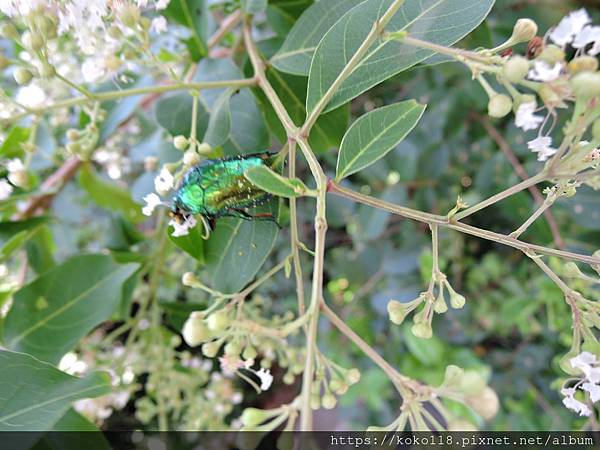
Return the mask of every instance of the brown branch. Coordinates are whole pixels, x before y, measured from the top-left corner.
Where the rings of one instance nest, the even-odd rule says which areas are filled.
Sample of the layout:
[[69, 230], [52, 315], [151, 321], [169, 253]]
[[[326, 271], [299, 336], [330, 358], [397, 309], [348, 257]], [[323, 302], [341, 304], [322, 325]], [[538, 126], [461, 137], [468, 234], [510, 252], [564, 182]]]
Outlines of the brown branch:
[[[514, 169], [515, 173], [524, 181], [530, 177], [526, 170], [516, 156], [508, 143], [497, 129], [490, 123], [488, 119], [478, 114], [472, 114], [481, 124], [485, 129], [488, 134], [498, 146]], [[565, 245], [554, 217], [550, 209], [546, 209], [543, 213], [550, 228], [555, 246], [560, 249], [564, 249]], [[537, 204], [542, 205], [544, 198], [536, 186], [530, 186], [528, 189]]]

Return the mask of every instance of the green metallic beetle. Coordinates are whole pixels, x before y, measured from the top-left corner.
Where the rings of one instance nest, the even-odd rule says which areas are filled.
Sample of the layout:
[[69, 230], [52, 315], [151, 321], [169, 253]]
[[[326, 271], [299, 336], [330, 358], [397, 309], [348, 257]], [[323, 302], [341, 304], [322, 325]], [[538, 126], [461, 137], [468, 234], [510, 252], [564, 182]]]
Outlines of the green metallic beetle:
[[277, 154], [268, 152], [259, 153], [207, 160], [189, 169], [174, 196], [171, 211], [172, 216], [181, 222], [191, 215], [200, 215], [208, 221], [212, 227], [214, 220], [220, 217], [236, 217], [247, 220], [270, 220], [280, 226], [271, 214], [249, 214], [246, 209], [261, 205], [269, 201], [273, 196], [254, 185], [244, 177], [244, 172], [252, 167], [265, 166], [272, 168], [277, 165]]

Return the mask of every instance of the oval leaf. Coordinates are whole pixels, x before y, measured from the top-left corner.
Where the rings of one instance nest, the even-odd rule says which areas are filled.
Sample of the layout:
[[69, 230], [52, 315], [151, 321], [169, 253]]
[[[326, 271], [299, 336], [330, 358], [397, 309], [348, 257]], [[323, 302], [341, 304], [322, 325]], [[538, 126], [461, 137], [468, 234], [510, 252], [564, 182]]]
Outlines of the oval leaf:
[[[273, 246], [279, 230], [277, 224], [261, 220], [247, 220], [231, 218], [218, 219], [216, 227], [206, 245], [206, 261], [211, 280], [211, 287], [225, 293], [234, 293], [240, 291], [247, 283], [251, 281], [263, 265]], [[278, 217], [279, 201], [273, 201], [268, 204], [249, 211], [249, 214], [272, 214], [274, 218]]]
[[354, 122], [348, 130], [342, 141], [336, 169], [336, 179], [339, 180], [367, 167], [384, 156], [398, 144], [416, 125], [424, 111], [426, 106], [420, 104], [413, 100], [409, 100], [379, 108], [364, 115]]
[[80, 339], [101, 322], [107, 319], [117, 306], [121, 298], [123, 283], [138, 269], [138, 264], [118, 264], [108, 255], [79, 255], [46, 272], [22, 288], [14, 294], [14, 302], [4, 322], [4, 345], [11, 350], [26, 352], [44, 361], [57, 363], [63, 355], [75, 346]]
[[[307, 110], [311, 112], [335, 81], [366, 38], [373, 26], [391, 6], [394, 0], [367, 0], [346, 13], [326, 34], [318, 45], [311, 63], [307, 100]], [[388, 24], [386, 30], [390, 32], [404, 30], [416, 38], [442, 45], [451, 45], [459, 40], [475, 28], [488, 14], [495, 0], [406, 0]], [[408, 46], [396, 41], [377, 40], [364, 59], [357, 64], [335, 94], [324, 112], [331, 110], [345, 103], [379, 83], [433, 55], [434, 51]]]
[[305, 185], [298, 179], [290, 179], [282, 176], [276, 173], [267, 167], [263, 166], [257, 166], [246, 171], [244, 175], [248, 180], [261, 189], [272, 194], [283, 197], [290, 198], [301, 196], [307, 189]]
[[106, 373], [95, 372], [84, 378], [79, 378], [66, 374], [50, 364], [38, 360], [30, 355], [5, 351], [0, 351], [0, 403], [2, 407], [0, 413], [0, 431], [48, 431], [65, 414], [74, 400], [85, 398], [91, 398], [110, 393], [111, 389], [111, 383], [110, 376]]
[[294, 25], [280, 49], [271, 59], [272, 65], [280, 71], [297, 75], [308, 76], [310, 68], [310, 64], [315, 50], [320, 41], [329, 29], [349, 10], [365, 0], [339, 0], [332, 4], [334, 2], [320, 1], [315, 3], [306, 10]]

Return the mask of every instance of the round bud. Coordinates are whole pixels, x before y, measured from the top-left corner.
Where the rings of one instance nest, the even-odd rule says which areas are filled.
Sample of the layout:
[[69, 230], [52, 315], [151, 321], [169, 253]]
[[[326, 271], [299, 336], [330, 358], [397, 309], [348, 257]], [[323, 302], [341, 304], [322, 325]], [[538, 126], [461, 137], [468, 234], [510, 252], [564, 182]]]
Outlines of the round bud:
[[401, 302], [395, 300], [391, 300], [387, 306], [388, 313], [391, 321], [396, 324], [401, 324], [405, 318], [407, 313], [406, 309]]
[[512, 102], [511, 98], [506, 95], [502, 94], [494, 94], [490, 99], [488, 103], [488, 113], [491, 117], [500, 118], [506, 116], [512, 109]]
[[563, 273], [566, 277], [573, 278], [577, 278], [583, 275], [578, 267], [574, 262], [570, 261], [565, 264], [563, 268]]
[[499, 409], [499, 400], [497, 395], [494, 390], [487, 386], [486, 386], [480, 394], [466, 399], [468, 405], [472, 407], [484, 420], [490, 420], [496, 415]]
[[15, 39], [19, 36], [18, 32], [16, 28], [13, 24], [9, 23], [4, 23], [0, 29], [0, 35], [5, 38], [10, 39]]
[[546, 46], [539, 55], [537, 58], [551, 65], [553, 65], [565, 59], [565, 54], [563, 50], [559, 47], [551, 44]]
[[27, 31], [22, 36], [22, 41], [25, 47], [31, 49], [35, 51], [40, 50], [44, 45], [44, 39], [42, 35], [38, 33]]
[[343, 382], [340, 384], [335, 391], [336, 394], [339, 395], [343, 395], [347, 392], [349, 385]]
[[242, 350], [242, 348], [241, 344], [237, 341], [230, 341], [225, 345], [224, 350], [225, 354], [229, 356], [239, 356]]
[[321, 400], [318, 394], [314, 395], [311, 395], [310, 398], [310, 403], [311, 409], [316, 410], [320, 409], [321, 405]]
[[240, 419], [244, 426], [249, 427], [254, 427], [258, 425], [264, 421], [267, 417], [266, 411], [260, 409], [249, 407], [244, 410], [240, 418]]
[[208, 328], [212, 331], [222, 331], [229, 327], [231, 320], [228, 316], [227, 312], [224, 310], [219, 310], [209, 316], [207, 320]]
[[141, 23], [142, 28], [147, 30], [150, 28], [151, 22], [149, 18], [142, 16], [140, 20], [140, 25]]
[[46, 78], [53, 78], [56, 73], [55, 67], [52, 64], [44, 63], [40, 71], [40, 73], [41, 77]]
[[218, 341], [214, 341], [212, 342], [208, 342], [203, 344], [202, 347], [202, 351], [203, 355], [209, 358], [214, 358], [218, 352], [218, 351], [220, 347], [220, 343]]
[[451, 292], [450, 299], [451, 306], [455, 309], [459, 309], [464, 307], [465, 303], [465, 297], [455, 292]]
[[184, 153], [183, 161], [186, 166], [192, 166], [197, 164], [201, 162], [201, 157], [196, 152], [192, 150], [189, 150]]
[[291, 385], [294, 383], [295, 379], [294, 373], [288, 372], [284, 375], [283, 380], [283, 382], [287, 385]]
[[212, 152], [212, 148], [209, 144], [205, 143], [200, 143], [197, 148], [197, 152], [202, 155], [206, 155], [211, 153]]
[[360, 371], [356, 368], [352, 368], [347, 372], [346, 377], [346, 381], [350, 384], [354, 384], [358, 383], [361, 377], [361, 375]]
[[118, 26], [112, 25], [114, 26], [109, 27], [107, 34], [112, 38], [116, 40], [120, 39], [123, 35], [123, 34]]
[[182, 279], [182, 284], [186, 286], [191, 286], [195, 285], [198, 281], [197, 277], [196, 276], [193, 272], [187, 272], [183, 274]]
[[333, 394], [327, 393], [323, 396], [322, 401], [322, 405], [324, 409], [331, 409], [335, 408], [337, 401], [336, 397]]
[[65, 147], [68, 152], [72, 154], [78, 154], [81, 150], [81, 146], [79, 142], [69, 142]]
[[515, 24], [511, 38], [515, 43], [522, 42], [527, 42], [534, 38], [537, 34], [538, 28], [537, 24], [532, 20], [528, 18], [523, 18], [518, 20]]
[[140, 20], [141, 16], [140, 11], [136, 6], [130, 4], [120, 9], [121, 12], [120, 17], [121, 21], [126, 27], [133, 28], [137, 25]]
[[257, 352], [255, 348], [251, 345], [247, 345], [244, 349], [242, 355], [243, 359], [248, 360], [252, 360], [256, 359], [257, 356]]
[[571, 80], [571, 86], [575, 95], [579, 99], [586, 100], [600, 95], [600, 72], [582, 72], [575, 75]]
[[122, 62], [120, 58], [115, 55], [110, 54], [106, 57], [104, 62], [105, 64], [106, 69], [111, 72], [118, 70], [121, 66]]
[[443, 314], [443, 313], [447, 312], [448, 308], [442, 290], [440, 290], [440, 291], [433, 306], [434, 311], [439, 314]]
[[29, 83], [33, 77], [33, 73], [29, 70], [25, 68], [20, 67], [15, 70], [14, 75], [13, 75], [16, 82], [20, 85], [25, 85]]
[[432, 329], [431, 324], [424, 322], [414, 324], [411, 328], [411, 331], [415, 337], [417, 337], [423, 339], [428, 339], [432, 337]]
[[460, 385], [459, 389], [467, 396], [474, 396], [479, 395], [483, 391], [486, 386], [486, 382], [484, 378], [476, 371], [472, 370], [466, 370], [460, 378]]
[[512, 83], [516, 83], [522, 81], [527, 75], [529, 71], [529, 61], [521, 55], [516, 55], [507, 60], [503, 68], [503, 74], [506, 79]]
[[454, 365], [450, 365], [446, 367], [443, 384], [448, 387], [460, 387], [462, 378], [464, 374], [464, 369]]
[[186, 320], [182, 329], [182, 334], [185, 342], [191, 347], [195, 347], [209, 340], [211, 336], [210, 332], [206, 326], [202, 318], [191, 316]]
[[189, 146], [189, 142], [187, 138], [183, 135], [179, 135], [174, 137], [173, 142], [174, 147], [179, 150], [184, 150]]
[[337, 390], [341, 387], [342, 383], [341, 380], [337, 379], [332, 379], [329, 383], [329, 387], [332, 391], [337, 392]]
[[10, 182], [14, 185], [18, 187], [25, 188], [28, 186], [29, 178], [26, 171], [22, 170], [11, 173], [9, 173], [8, 178]]
[[597, 58], [589, 55], [579, 56], [580, 57], [575, 58], [568, 63], [568, 70], [573, 74], [586, 71], [593, 72], [597, 70], [599, 65]]

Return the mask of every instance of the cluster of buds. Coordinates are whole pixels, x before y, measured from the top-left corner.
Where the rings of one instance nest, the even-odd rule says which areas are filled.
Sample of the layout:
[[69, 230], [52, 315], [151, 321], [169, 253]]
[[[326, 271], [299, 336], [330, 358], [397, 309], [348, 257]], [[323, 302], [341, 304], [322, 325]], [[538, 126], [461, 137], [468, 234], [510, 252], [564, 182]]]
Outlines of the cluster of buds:
[[[99, 130], [94, 120], [88, 123], [82, 130], [80, 130], [73, 128], [67, 130], [66, 135], [67, 139], [66, 150], [71, 154], [77, 156], [83, 160], [87, 160], [91, 156], [97, 145], [99, 137]], [[104, 117], [105, 113], [102, 111], [97, 119]]]
[[205, 157], [213, 151], [212, 147], [206, 143], [199, 143], [194, 139], [186, 137], [182, 135], [178, 135], [173, 138], [173, 144], [176, 149], [184, 152], [182, 163], [187, 167], [195, 165], [201, 162], [203, 157]]
[[345, 394], [350, 386], [359, 382], [361, 376], [360, 371], [356, 368], [347, 369], [335, 363], [327, 358], [323, 355], [319, 354], [317, 359], [318, 363], [315, 372], [314, 380], [311, 386], [311, 391], [310, 398], [311, 408], [315, 410], [320, 408], [329, 409], [335, 408], [337, 401], [337, 397]]
[[[451, 307], [455, 309], [460, 309], [464, 307], [465, 303], [465, 297], [455, 291], [448, 281], [446, 275], [439, 271], [432, 273], [433, 278], [433, 282], [429, 290], [421, 293], [417, 298], [411, 301], [403, 303], [396, 300], [391, 300], [387, 307], [390, 320], [396, 324], [401, 324], [409, 313], [423, 305], [420, 311], [413, 315], [413, 325], [411, 328], [412, 333], [418, 338], [427, 339], [431, 338], [433, 333], [432, 326], [433, 313], [442, 314], [448, 311], [448, 306], [446, 302], [446, 291], [448, 294]], [[437, 287], [437, 295], [434, 295], [434, 288]]]

